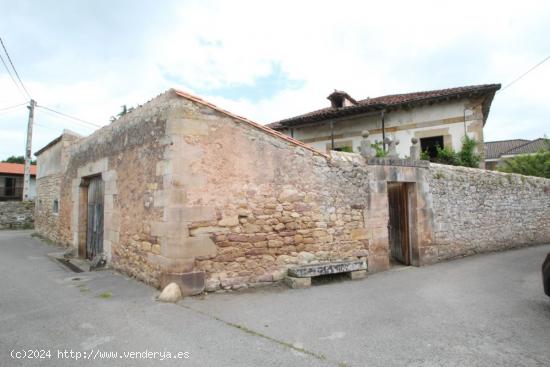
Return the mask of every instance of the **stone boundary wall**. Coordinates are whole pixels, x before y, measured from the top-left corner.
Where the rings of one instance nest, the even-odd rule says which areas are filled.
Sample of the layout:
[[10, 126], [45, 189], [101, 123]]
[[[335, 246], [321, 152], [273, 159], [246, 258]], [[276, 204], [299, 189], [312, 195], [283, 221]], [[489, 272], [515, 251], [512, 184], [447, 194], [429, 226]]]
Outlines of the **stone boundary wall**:
[[30, 201], [22, 202], [24, 201], [4, 201], [0, 203], [0, 230], [9, 229], [32, 229], [34, 226], [34, 202]]
[[511, 174], [461, 167], [431, 164], [428, 177], [434, 214], [434, 241], [433, 250], [437, 252], [437, 257], [439, 261], [482, 252], [494, 251], [536, 244], [550, 243], [550, 180], [548, 179]]

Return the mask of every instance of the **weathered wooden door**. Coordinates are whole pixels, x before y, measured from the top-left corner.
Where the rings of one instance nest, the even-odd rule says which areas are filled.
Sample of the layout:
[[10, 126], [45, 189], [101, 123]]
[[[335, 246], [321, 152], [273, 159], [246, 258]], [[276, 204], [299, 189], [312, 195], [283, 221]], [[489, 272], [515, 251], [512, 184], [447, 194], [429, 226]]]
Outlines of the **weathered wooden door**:
[[104, 184], [101, 177], [95, 177], [90, 179], [88, 189], [87, 218], [86, 258], [92, 259], [97, 255], [103, 253], [103, 219], [104, 207], [103, 202]]
[[390, 250], [392, 258], [404, 264], [409, 265], [410, 261], [409, 233], [408, 218], [408, 199], [406, 183], [388, 182], [388, 194], [389, 216], [389, 221], [388, 226]]

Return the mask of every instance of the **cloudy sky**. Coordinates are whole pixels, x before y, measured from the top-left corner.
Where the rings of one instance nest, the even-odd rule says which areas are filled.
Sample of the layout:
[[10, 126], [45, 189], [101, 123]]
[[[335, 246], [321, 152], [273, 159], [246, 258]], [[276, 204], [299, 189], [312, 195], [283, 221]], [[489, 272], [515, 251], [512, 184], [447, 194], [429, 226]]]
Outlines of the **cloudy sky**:
[[[225, 108], [261, 123], [267, 123], [329, 105], [326, 96], [335, 88], [344, 90], [357, 99], [388, 94], [488, 83], [509, 83], [550, 54], [550, 1], [481, 2], [477, 1], [278, 1], [147, 1], [143, 0], [17, 1], [0, 0], [0, 34], [25, 85], [38, 104], [102, 125], [124, 105], [140, 104], [173, 86], [199, 95]], [[513, 138], [535, 138], [550, 134], [550, 65], [548, 61], [509, 88], [496, 95], [485, 130], [486, 141]], [[8, 110], [2, 109], [25, 101], [0, 63], [0, 159], [24, 153], [27, 110], [24, 106]], [[33, 143], [34, 152], [68, 128], [83, 134], [90, 134], [94, 128], [38, 108]]]

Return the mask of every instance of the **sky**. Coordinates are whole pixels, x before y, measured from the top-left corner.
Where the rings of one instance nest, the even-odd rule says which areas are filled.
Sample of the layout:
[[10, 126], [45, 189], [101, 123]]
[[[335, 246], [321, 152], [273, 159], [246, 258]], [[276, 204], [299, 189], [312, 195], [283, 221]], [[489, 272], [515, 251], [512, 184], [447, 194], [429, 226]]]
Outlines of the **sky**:
[[[144, 103], [170, 88], [178, 88], [200, 96], [228, 110], [263, 124], [329, 106], [328, 95], [335, 89], [344, 90], [357, 99], [383, 95], [488, 83], [501, 83], [504, 87], [550, 54], [550, 2], [546, 1], [397, 1], [228, 1], [60, 0], [24, 1], [0, 0], [0, 34], [26, 88], [38, 104], [99, 125], [108, 125], [110, 116], [116, 115], [123, 105], [134, 106]], [[549, 61], [495, 96], [484, 132], [486, 141], [519, 138], [533, 139], [550, 134], [550, 65]], [[17, 88], [0, 63], [0, 158], [24, 154], [28, 111], [24, 105], [6, 111], [1, 109], [29, 101]], [[95, 131], [93, 127], [38, 107], [36, 111], [32, 151], [36, 151], [67, 129], [86, 135]]]

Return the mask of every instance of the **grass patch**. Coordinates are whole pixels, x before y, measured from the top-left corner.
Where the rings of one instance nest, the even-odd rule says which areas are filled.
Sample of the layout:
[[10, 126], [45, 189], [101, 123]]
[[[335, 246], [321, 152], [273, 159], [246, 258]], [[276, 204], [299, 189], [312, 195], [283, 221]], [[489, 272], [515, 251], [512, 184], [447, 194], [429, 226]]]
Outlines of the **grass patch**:
[[103, 299], [108, 299], [112, 297], [112, 293], [110, 292], [104, 292], [100, 294], [99, 297]]

